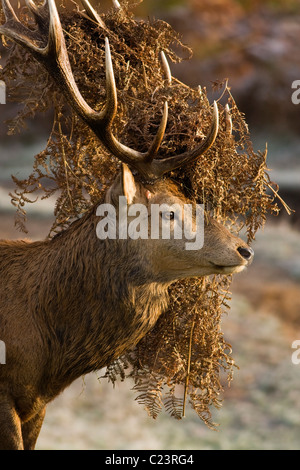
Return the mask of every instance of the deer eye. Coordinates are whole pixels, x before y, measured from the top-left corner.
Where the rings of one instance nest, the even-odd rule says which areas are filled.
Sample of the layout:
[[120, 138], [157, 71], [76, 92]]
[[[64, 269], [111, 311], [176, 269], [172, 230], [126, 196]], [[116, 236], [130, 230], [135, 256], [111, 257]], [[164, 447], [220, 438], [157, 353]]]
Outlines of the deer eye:
[[175, 216], [175, 213], [172, 211], [168, 212], [166, 212], [162, 213], [162, 217], [168, 220], [173, 220]]

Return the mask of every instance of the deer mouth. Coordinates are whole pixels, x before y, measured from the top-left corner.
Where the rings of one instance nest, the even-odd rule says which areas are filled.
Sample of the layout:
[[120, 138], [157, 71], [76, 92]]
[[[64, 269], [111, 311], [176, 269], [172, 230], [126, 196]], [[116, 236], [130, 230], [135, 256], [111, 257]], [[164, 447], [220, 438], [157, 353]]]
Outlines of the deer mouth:
[[237, 273], [242, 271], [247, 267], [248, 263], [235, 265], [219, 265], [212, 263], [213, 267], [218, 271], [218, 274], [230, 274]]

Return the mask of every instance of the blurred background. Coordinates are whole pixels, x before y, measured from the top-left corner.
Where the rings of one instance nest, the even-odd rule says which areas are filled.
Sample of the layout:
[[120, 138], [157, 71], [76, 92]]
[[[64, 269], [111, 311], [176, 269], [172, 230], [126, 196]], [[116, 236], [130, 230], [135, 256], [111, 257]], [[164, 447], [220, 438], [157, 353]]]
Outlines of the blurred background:
[[[224, 316], [222, 325], [225, 338], [233, 347], [233, 356], [239, 366], [229, 389], [224, 381], [223, 408], [213, 411], [214, 420], [219, 423], [218, 432], [209, 430], [191, 409], [182, 421], [176, 421], [163, 412], [155, 422], [148, 418], [146, 412], [134, 400], [135, 396], [129, 381], [117, 384], [115, 388], [104, 380], [98, 380], [103, 371], [78, 380], [49, 406], [37, 449], [300, 449], [300, 366], [292, 363], [292, 342], [300, 338], [300, 106], [292, 103], [292, 83], [300, 78], [300, 0], [145, 0], [136, 9], [136, 16], [142, 18], [153, 17], [167, 21], [182, 35], [183, 39], [194, 51], [193, 59], [171, 66], [172, 74], [190, 86], [204, 85], [211, 93], [211, 82], [228, 78], [230, 87], [240, 109], [246, 114], [255, 150], [263, 150], [268, 142], [268, 167], [272, 169], [270, 178], [279, 184], [281, 197], [296, 211], [291, 217], [283, 212], [279, 217], [271, 217], [254, 242], [255, 258], [250, 270], [233, 277], [231, 311]], [[0, 105], [0, 238], [16, 239], [25, 236], [14, 228], [14, 211], [8, 193], [14, 189], [10, 174], [22, 177], [29, 175], [35, 154], [45, 146], [52, 120], [49, 116], [39, 116], [27, 124], [27, 128], [20, 135], [8, 136], [4, 121], [15, 114], [17, 108], [7, 99], [7, 105]], [[47, 235], [51, 226], [54, 200], [46, 200], [33, 204], [29, 211], [28, 238], [39, 239]], [[95, 0], [91, 3], [101, 12], [111, 8], [111, 1]], [[5, 64], [5, 52], [4, 53], [0, 63]]]

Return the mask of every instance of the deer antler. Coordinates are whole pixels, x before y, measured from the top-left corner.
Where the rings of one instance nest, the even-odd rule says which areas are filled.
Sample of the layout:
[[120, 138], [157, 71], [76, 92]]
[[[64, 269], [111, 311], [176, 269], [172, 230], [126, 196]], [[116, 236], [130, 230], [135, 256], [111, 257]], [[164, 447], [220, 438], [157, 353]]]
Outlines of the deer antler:
[[[42, 6], [37, 7], [33, 0], [26, 0], [27, 6], [34, 16], [38, 27], [37, 31], [32, 31], [20, 22], [8, 0], [1, 0], [6, 19], [6, 24], [0, 27], [0, 33], [6, 36], [30, 51], [37, 61], [44, 66], [60, 88], [71, 106], [93, 131], [108, 151], [123, 162], [135, 168], [140, 175], [148, 180], [159, 178], [164, 174], [193, 160], [210, 148], [214, 142], [218, 131], [218, 110], [216, 102], [214, 102], [213, 117], [211, 128], [203, 143], [193, 150], [176, 156], [160, 159], [155, 158], [163, 139], [167, 123], [168, 111], [168, 105], [165, 101], [162, 119], [156, 136], [148, 151], [143, 153], [132, 149], [120, 143], [112, 133], [112, 125], [117, 112], [117, 94], [109, 44], [108, 38], [105, 38], [106, 90], [106, 103], [102, 112], [97, 112], [90, 107], [83, 98], [76, 84], [72, 73], [62, 28], [56, 6], [55, 0], [46, 0]], [[87, 0], [82, 1], [88, 15], [103, 28], [103, 21], [91, 6]], [[46, 34], [48, 34], [47, 46], [36, 45], [42, 44]], [[165, 57], [163, 55], [163, 64], [165, 71], [168, 66]], [[170, 83], [171, 74], [169, 73], [168, 82]]]

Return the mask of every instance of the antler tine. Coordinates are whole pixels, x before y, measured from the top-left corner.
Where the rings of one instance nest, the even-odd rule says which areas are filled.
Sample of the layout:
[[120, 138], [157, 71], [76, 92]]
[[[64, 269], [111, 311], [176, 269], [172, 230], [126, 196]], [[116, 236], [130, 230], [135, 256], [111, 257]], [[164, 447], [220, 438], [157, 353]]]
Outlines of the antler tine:
[[[151, 163], [154, 159], [157, 154], [163, 139], [165, 132], [167, 124], [168, 118], [168, 103], [169, 102], [165, 101], [162, 119], [156, 136], [154, 140], [145, 157], [145, 161]], [[171, 73], [169, 65], [165, 55], [163, 51], [161, 51], [161, 55], [163, 67], [164, 72], [169, 85], [171, 84]]]
[[39, 11], [35, 3], [31, 0], [25, 0], [25, 2], [28, 8], [29, 9], [31, 10], [33, 14], [39, 16]]
[[173, 157], [168, 157], [160, 160], [156, 160], [155, 163], [156, 168], [155, 171], [158, 176], [160, 176], [168, 172], [180, 167], [197, 159], [201, 155], [205, 153], [214, 143], [218, 132], [219, 124], [219, 116], [218, 109], [216, 101], [214, 101], [213, 110], [213, 115], [211, 127], [208, 134], [205, 139], [201, 144], [201, 145], [190, 151], [177, 155]]
[[118, 10], [121, 9], [121, 6], [118, 0], [112, 0], [112, 1], [114, 8]]
[[81, 0], [81, 2], [83, 6], [85, 9], [86, 13], [91, 20], [97, 23], [101, 27], [106, 30], [106, 26], [103, 21], [99, 15], [89, 2], [88, 0]]
[[112, 124], [117, 112], [117, 93], [110, 50], [108, 38], [105, 39], [106, 55], [106, 87], [105, 123], [103, 135], [101, 126], [97, 125], [97, 129], [94, 130], [97, 135], [101, 134], [101, 140], [111, 152], [121, 160], [136, 168], [143, 176], [154, 177], [151, 170], [151, 163], [158, 151], [164, 136], [168, 117], [168, 105], [165, 101], [163, 114], [159, 128], [155, 137], [148, 151], [144, 153], [136, 151], [120, 143], [113, 135], [110, 130]]
[[108, 38], [106, 36], [105, 41], [105, 54], [106, 76], [106, 101], [105, 108], [103, 113], [105, 117], [104, 123], [107, 127], [111, 125], [116, 115], [117, 109], [117, 91], [116, 87], [114, 74], [112, 61], [110, 47]]
[[225, 106], [225, 116], [226, 128], [226, 132], [230, 137], [232, 134], [232, 130], [233, 128], [231, 115], [230, 110], [228, 102]]
[[47, 27], [49, 11], [48, 9], [47, 2], [44, 0], [43, 4], [39, 5], [39, 7], [35, 4], [33, 0], [25, 0], [26, 4], [28, 8], [32, 13], [35, 19], [35, 20], [43, 34], [47, 34]]
[[7, 22], [11, 20], [13, 20], [19, 22], [19, 21], [9, 1], [10, 0], [2, 0], [3, 12], [4, 10], [5, 17]]
[[167, 80], [168, 85], [171, 85], [172, 81], [172, 77], [170, 67], [165, 54], [162, 50], [161, 52], [161, 56], [163, 68], [166, 80]]
[[35, 41], [39, 41], [40, 37], [33, 31], [26, 27], [20, 22], [13, 9], [11, 5], [9, 0], [2, 0], [2, 5], [6, 20], [6, 23], [0, 27], [0, 34], [5, 36], [19, 44], [29, 50], [34, 54], [38, 51], [41, 49], [35, 45]]
[[157, 154], [161, 144], [164, 137], [165, 131], [167, 125], [168, 117], [168, 104], [165, 100], [163, 114], [157, 134], [148, 151], [145, 156], [144, 161], [148, 163], [151, 163], [154, 159], [154, 158]]

